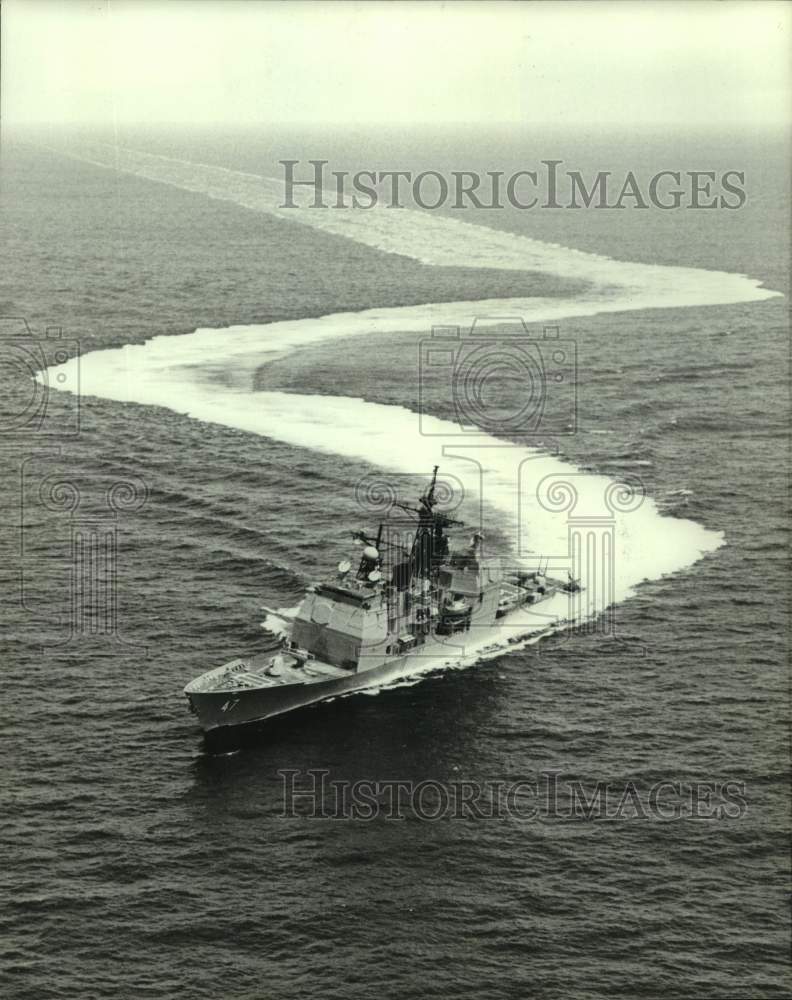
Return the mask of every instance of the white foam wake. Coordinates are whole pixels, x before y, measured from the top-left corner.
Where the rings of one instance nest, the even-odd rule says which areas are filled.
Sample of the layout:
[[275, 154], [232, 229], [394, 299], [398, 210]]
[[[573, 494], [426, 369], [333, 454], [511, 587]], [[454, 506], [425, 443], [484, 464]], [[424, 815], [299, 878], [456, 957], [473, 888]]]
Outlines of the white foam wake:
[[[592, 311], [722, 304], [764, 299], [781, 293], [761, 287], [761, 283], [744, 275], [686, 267], [641, 264], [593, 254], [432, 213], [405, 208], [392, 209], [377, 203], [373, 208], [313, 209], [314, 188], [296, 187], [292, 191], [295, 208], [286, 208], [283, 180], [104, 144], [94, 144], [65, 154], [76, 159], [235, 204], [257, 212], [269, 214], [369, 246], [381, 251], [407, 256], [431, 266], [487, 268], [537, 272], [585, 282], [590, 286], [588, 307], [571, 315], [585, 315]], [[327, 204], [333, 204], [334, 194], [328, 191]]]
[[[690, 521], [662, 517], [653, 501], [647, 499], [635, 510], [622, 511], [611, 506], [613, 482], [605, 477], [581, 474], [573, 465], [535, 449], [508, 445], [493, 436], [477, 435], [473, 444], [459, 437], [459, 426], [434, 418], [421, 418], [408, 409], [345, 397], [251, 391], [248, 374], [262, 363], [262, 356], [250, 341], [251, 329], [225, 336], [222, 349], [224, 370], [234, 358], [239, 385], [207, 378], [207, 372], [216, 370], [217, 341], [207, 331], [183, 337], [158, 338], [147, 345], [95, 352], [84, 357], [80, 374], [83, 393], [113, 399], [163, 406], [208, 422], [221, 424], [305, 448], [358, 459], [393, 472], [423, 474], [436, 464], [461, 482], [468, 497], [480, 497], [497, 512], [498, 527], [510, 537], [517, 561], [535, 565], [539, 556], [550, 560], [550, 573], [568, 570], [584, 573], [585, 596], [579, 614], [586, 618], [629, 595], [636, 583], [679, 570], [720, 545], [723, 537]], [[582, 551], [574, 553], [571, 529], [591, 518], [605, 518], [610, 535], [611, 583], [603, 582], [603, 555]], [[346, 329], [330, 319], [273, 325], [270, 329], [279, 351], [304, 342], [307, 336], [332, 335]], [[527, 626], [546, 628], [545, 607]], [[559, 492], [569, 491], [570, 503], [559, 505]], [[563, 606], [546, 609], [554, 617], [563, 616]], [[590, 532], [580, 535], [584, 549], [590, 543]]]
[[[311, 343], [345, 336], [406, 331], [429, 332], [433, 324], [469, 326], [474, 317], [522, 316], [527, 323], [641, 308], [705, 305], [764, 299], [779, 294], [742, 275], [680, 267], [644, 265], [576, 251], [426, 213], [407, 210], [344, 210], [284, 209], [281, 183], [240, 172], [126, 150], [98, 147], [78, 158], [298, 222], [384, 251], [410, 256], [426, 264], [535, 271], [583, 280], [587, 289], [579, 296], [564, 298], [519, 298], [369, 310], [273, 324], [198, 331], [180, 337], [158, 337], [142, 345], [92, 352], [80, 361], [80, 381], [83, 394], [159, 406], [310, 449], [357, 458], [394, 472], [423, 473], [436, 463], [459, 479], [470, 496], [481, 495], [498, 513], [498, 526], [510, 535], [518, 558], [534, 563], [538, 555], [551, 558], [551, 570], [588, 567], [581, 613], [588, 616], [629, 595], [637, 583], [682, 569], [722, 544], [722, 536], [690, 521], [663, 517], [650, 499], [634, 510], [613, 510], [607, 503], [613, 483], [604, 477], [580, 474], [574, 466], [530, 448], [506, 447], [499, 439], [478, 437], [474, 453], [459, 446], [458, 427], [434, 420], [432, 437], [420, 432], [417, 415], [406, 409], [348, 398], [252, 392], [251, 374], [269, 359]], [[591, 553], [592, 532], [583, 530], [574, 537], [574, 525], [588, 518], [606, 518], [611, 535], [613, 579], [609, 590]], [[567, 508], [537, 499], [555, 483], [569, 483], [576, 500]], [[526, 626], [526, 633], [566, 614], [565, 599], [557, 598]], [[76, 362], [67, 362], [64, 385], [72, 385]], [[222, 382], [213, 377], [219, 365], [224, 372]]]

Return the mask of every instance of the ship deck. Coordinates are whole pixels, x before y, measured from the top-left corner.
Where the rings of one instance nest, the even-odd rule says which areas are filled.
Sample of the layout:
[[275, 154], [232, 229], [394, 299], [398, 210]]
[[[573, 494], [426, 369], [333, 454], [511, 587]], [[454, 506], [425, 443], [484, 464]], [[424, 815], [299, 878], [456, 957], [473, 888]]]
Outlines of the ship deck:
[[274, 687], [283, 685], [312, 683], [347, 676], [351, 671], [321, 661], [310, 659], [303, 661], [287, 653], [265, 653], [247, 659], [239, 658], [211, 670], [195, 679], [186, 686], [185, 693], [206, 693], [227, 692]]

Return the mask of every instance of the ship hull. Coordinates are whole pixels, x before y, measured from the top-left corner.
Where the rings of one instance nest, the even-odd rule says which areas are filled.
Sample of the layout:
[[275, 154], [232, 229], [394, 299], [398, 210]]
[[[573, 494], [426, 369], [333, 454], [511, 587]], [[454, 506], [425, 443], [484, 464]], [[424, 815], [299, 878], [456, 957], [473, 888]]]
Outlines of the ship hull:
[[[481, 531], [474, 532], [467, 548], [452, 552], [445, 532], [463, 524], [436, 507], [440, 502], [435, 465], [430, 485], [414, 505], [391, 501], [400, 513], [392, 524], [381, 521], [375, 538], [356, 530], [352, 539], [363, 545], [356, 574], [349, 559], [338, 563], [336, 579], [310, 585], [286, 629], [278, 629], [279, 646], [269, 652], [234, 660], [205, 672], [185, 686], [184, 692], [207, 737], [248, 728], [317, 703], [429, 673], [455, 663], [475, 661], [529, 635], [542, 634], [561, 620], [534, 609], [561, 591], [572, 594], [580, 588], [571, 577], [568, 585], [547, 576], [547, 561], [531, 572], [504, 573], [502, 558], [485, 555]], [[410, 530], [404, 533], [403, 512], [410, 513]], [[523, 634], [504, 635], [505, 630], [514, 628]]]
[[369, 670], [350, 672], [348, 676], [309, 683], [286, 684], [234, 692], [194, 692], [187, 695], [190, 704], [206, 734], [218, 734], [218, 730], [230, 730], [255, 723], [262, 723], [273, 718], [328, 699], [389, 683], [407, 675], [409, 658], [404, 656]]
[[[402, 679], [429, 673], [471, 655], [460, 635], [431, 640], [416, 650], [367, 669], [361, 668], [339, 677], [316, 681], [273, 685], [234, 691], [186, 691], [191, 709], [198, 718], [208, 741], [213, 742], [245, 729], [257, 728], [269, 720], [333, 698], [389, 684]], [[503, 650], [503, 622], [486, 635], [480, 634], [476, 645], [483, 657], [490, 648], [485, 641], [491, 638]], [[538, 635], [552, 627], [549, 622], [545, 628], [531, 628], [531, 635]], [[508, 642], [514, 642], [523, 637], [515, 631]]]

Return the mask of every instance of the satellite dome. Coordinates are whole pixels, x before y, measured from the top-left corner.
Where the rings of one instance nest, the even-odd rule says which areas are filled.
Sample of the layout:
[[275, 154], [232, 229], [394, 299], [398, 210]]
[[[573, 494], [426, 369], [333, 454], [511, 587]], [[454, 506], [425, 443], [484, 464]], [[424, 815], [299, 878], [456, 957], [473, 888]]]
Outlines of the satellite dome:
[[366, 559], [373, 560], [379, 560], [379, 553], [377, 549], [373, 546], [366, 546], [363, 551], [363, 555]]

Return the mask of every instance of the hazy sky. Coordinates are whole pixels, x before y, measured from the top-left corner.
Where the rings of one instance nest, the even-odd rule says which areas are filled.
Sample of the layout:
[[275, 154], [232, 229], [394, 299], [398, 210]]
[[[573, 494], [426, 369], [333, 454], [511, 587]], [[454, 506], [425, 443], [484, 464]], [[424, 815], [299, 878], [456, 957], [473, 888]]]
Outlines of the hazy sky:
[[2, 0], [1, 106], [4, 121], [71, 121], [482, 122], [715, 124], [788, 122], [790, 114], [790, 5], [783, 2], [699, 2], [539, 3], [423, 3], [236, 2], [225, 0]]

